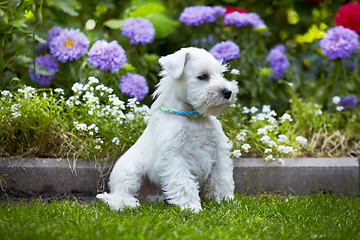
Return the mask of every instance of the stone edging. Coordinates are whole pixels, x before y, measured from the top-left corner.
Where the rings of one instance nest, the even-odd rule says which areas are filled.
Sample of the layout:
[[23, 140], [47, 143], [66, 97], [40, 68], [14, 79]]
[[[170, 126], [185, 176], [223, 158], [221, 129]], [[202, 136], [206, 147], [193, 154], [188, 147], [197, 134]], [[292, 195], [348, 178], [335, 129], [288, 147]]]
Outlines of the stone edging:
[[[234, 178], [236, 186], [236, 192], [245, 192], [250, 194], [254, 194], [264, 192], [279, 192], [291, 194], [302, 194], [313, 193], [319, 191], [338, 194], [359, 196], [360, 192], [360, 159], [354, 158], [306, 158], [284, 159], [284, 164], [281, 165], [275, 162], [270, 163], [266, 162], [259, 158], [243, 158], [234, 160]], [[104, 192], [108, 176], [112, 165], [93, 161], [84, 161], [68, 159], [40, 158], [28, 159], [23, 159], [9, 158], [11, 159], [0, 158], [0, 195], [7, 195], [7, 193], [37, 194], [41, 193], [52, 194], [78, 194], [95, 196], [97, 192]], [[145, 183], [140, 192], [140, 199], [155, 192], [149, 183]]]

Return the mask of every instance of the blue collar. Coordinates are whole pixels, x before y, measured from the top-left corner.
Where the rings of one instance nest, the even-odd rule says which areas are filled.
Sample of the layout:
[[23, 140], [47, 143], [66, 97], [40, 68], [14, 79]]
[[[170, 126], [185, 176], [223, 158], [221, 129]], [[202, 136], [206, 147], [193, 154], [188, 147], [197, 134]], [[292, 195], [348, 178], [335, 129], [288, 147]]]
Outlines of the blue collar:
[[191, 112], [183, 111], [179, 111], [172, 109], [167, 108], [163, 106], [160, 106], [159, 109], [165, 112], [171, 113], [179, 115], [186, 116], [198, 117], [200, 116], [199, 112], [195, 111], [197, 110]]

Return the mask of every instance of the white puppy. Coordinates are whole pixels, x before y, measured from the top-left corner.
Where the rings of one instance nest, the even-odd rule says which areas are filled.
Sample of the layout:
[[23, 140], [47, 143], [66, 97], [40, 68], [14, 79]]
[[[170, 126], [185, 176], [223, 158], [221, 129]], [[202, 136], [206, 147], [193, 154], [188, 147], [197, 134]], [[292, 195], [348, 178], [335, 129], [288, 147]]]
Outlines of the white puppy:
[[203, 192], [206, 197], [213, 197], [219, 202], [223, 199], [232, 199], [234, 190], [233, 171], [233, 163], [229, 156], [232, 145], [224, 133], [221, 124], [214, 116], [225, 112], [234, 101], [237, 90], [237, 85], [224, 79], [223, 74], [226, 68], [204, 49], [192, 48], [183, 48], [173, 54], [160, 58], [159, 62], [163, 69], [161, 73], [162, 78], [154, 94], [157, 98], [151, 108], [151, 117], [148, 125], [141, 137], [116, 163], [111, 173], [109, 184], [111, 193], [98, 194], [97, 198], [103, 200], [114, 210], [122, 209], [126, 207], [135, 207], [139, 205], [139, 201], [135, 198], [145, 177], [152, 183], [163, 191], [164, 198], [168, 203], [191, 209], [197, 212], [201, 210], [199, 191]]

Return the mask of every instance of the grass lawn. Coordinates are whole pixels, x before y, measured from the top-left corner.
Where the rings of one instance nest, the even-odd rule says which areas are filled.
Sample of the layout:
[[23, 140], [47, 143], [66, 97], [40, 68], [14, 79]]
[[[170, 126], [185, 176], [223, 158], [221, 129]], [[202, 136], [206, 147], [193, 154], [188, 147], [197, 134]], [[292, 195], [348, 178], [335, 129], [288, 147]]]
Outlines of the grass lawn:
[[135, 210], [127, 209], [122, 212], [110, 211], [105, 204], [95, 201], [88, 204], [82, 204], [77, 201], [62, 200], [47, 202], [37, 200], [26, 204], [4, 202], [0, 203], [0, 239], [311, 239], [315, 238], [330, 239], [360, 239], [360, 198], [315, 194], [317, 195], [297, 196], [263, 195], [254, 196], [238, 195], [232, 202], [219, 204], [212, 200], [203, 201], [203, 211], [198, 214], [180, 210], [174, 206], [157, 203], [143, 205]]

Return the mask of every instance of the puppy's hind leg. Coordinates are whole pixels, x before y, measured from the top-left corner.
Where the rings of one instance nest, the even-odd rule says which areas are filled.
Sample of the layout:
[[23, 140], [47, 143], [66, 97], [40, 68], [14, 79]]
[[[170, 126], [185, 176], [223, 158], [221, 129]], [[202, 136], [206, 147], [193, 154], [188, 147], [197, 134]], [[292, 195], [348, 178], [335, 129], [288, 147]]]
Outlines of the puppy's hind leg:
[[137, 166], [136, 162], [129, 159], [124, 156], [119, 159], [115, 165], [111, 173], [110, 178], [109, 184], [111, 192], [110, 194], [106, 193], [99, 194], [95, 197], [107, 203], [112, 210], [121, 210], [126, 207], [132, 208], [136, 208], [140, 205], [138, 199], [135, 198], [141, 186], [142, 181], [141, 170]]

